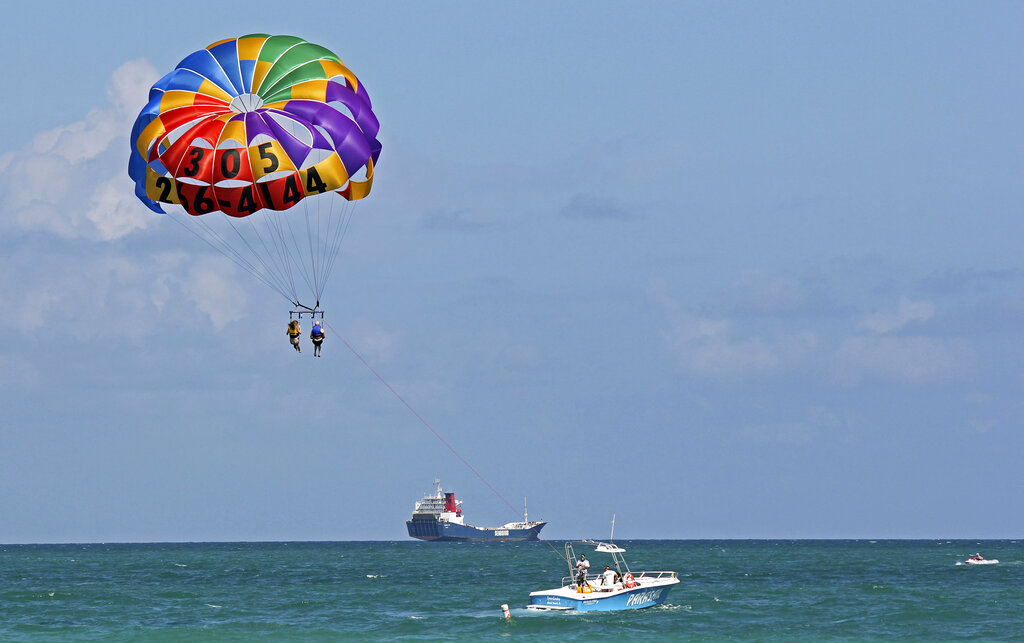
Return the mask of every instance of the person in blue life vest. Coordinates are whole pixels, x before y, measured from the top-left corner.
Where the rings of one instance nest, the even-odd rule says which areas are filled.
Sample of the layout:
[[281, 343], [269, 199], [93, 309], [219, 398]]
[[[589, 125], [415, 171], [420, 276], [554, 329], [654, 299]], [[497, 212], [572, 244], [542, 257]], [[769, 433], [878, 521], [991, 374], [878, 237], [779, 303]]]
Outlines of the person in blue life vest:
[[314, 356], [321, 357], [321, 346], [325, 335], [322, 328], [322, 322], [314, 320], [310, 335], [314, 348]]
[[297, 352], [301, 353], [300, 341], [301, 329], [299, 322], [296, 320], [289, 321], [287, 332], [290, 342]]

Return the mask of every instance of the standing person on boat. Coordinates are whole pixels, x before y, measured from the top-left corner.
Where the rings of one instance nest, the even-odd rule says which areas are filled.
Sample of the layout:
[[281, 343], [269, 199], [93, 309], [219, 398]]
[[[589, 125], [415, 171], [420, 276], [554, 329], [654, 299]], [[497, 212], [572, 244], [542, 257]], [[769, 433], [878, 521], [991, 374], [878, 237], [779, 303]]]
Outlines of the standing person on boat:
[[312, 342], [314, 347], [314, 356], [318, 357], [321, 356], [321, 346], [324, 338], [324, 334], [321, 323], [322, 322], [314, 320], [310, 336]]
[[587, 559], [585, 554], [582, 554], [576, 565], [577, 573], [577, 584], [581, 586], [586, 582], [586, 578], [590, 568], [590, 563]]
[[289, 321], [287, 333], [291, 343], [297, 352], [301, 353], [300, 341], [301, 329], [299, 322], [296, 320]]

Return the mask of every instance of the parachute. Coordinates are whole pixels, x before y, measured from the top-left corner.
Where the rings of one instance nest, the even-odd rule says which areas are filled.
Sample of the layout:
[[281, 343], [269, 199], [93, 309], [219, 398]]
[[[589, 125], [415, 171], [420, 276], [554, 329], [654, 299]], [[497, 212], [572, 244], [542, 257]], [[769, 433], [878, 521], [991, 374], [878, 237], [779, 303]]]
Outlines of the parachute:
[[[165, 211], [303, 311], [316, 311], [351, 216], [351, 203], [369, 195], [381, 146], [377, 139], [379, 124], [364, 86], [332, 51], [295, 36], [252, 34], [216, 42], [184, 58], [177, 67], [154, 84], [133, 128], [128, 172], [140, 200], [156, 213], [165, 213], [161, 203], [179, 206]], [[314, 298], [303, 304], [300, 291]]]

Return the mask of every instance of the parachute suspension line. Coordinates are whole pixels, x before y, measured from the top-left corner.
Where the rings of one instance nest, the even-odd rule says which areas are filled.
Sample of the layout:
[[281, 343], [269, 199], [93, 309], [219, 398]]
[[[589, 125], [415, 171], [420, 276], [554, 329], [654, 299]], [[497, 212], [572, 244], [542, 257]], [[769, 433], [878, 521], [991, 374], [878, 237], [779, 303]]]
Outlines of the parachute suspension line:
[[269, 227], [273, 230], [275, 241], [281, 252], [281, 261], [285, 265], [297, 302], [298, 296], [296, 272], [301, 279], [308, 282], [304, 274], [302, 264], [295, 259], [296, 254], [289, 243], [289, 237], [295, 238], [291, 231], [292, 219], [281, 212], [277, 212], [274, 217], [268, 219]]
[[[316, 300], [314, 305], [318, 307], [327, 283], [341, 249], [341, 243], [347, 230], [353, 209], [353, 204], [338, 195], [325, 195], [312, 199], [302, 200], [309, 255], [308, 260], [296, 261], [297, 265], [302, 264], [304, 272], [306, 265], [310, 269], [307, 282], [311, 287]], [[336, 207], [336, 201], [340, 201], [341, 205]]]
[[391, 393], [399, 401], [454, 455], [482, 482], [503, 502], [518, 516], [518, 510], [506, 499], [446, 440], [416, 411], [412, 405], [408, 402], [372, 367], [352, 345], [348, 342], [328, 323], [324, 322], [324, 326], [330, 330], [348, 349]]
[[[318, 200], [317, 226], [318, 251], [317, 255], [318, 265], [319, 287], [321, 291], [325, 288], [332, 269], [332, 258], [339, 250], [339, 241], [332, 229], [336, 227], [336, 221], [340, 214], [335, 212], [337, 199], [341, 198], [336, 195], [332, 195]], [[327, 204], [326, 213], [319, 206], [325, 200]], [[347, 201], [342, 199], [342, 212]]]
[[[277, 283], [278, 287], [282, 292], [286, 291], [288, 285], [287, 280], [283, 278], [279, 271], [275, 271], [272, 266], [267, 263], [245, 235], [243, 235], [235, 221], [230, 218], [228, 220], [230, 226], [242, 243], [249, 251], [253, 257], [263, 267], [263, 274], [267, 275], [267, 279], [272, 279]], [[252, 232], [266, 251], [266, 244], [251, 217], [245, 217]], [[268, 256], [273, 257], [269, 252]]]
[[[329, 197], [329, 206], [326, 218], [326, 229], [324, 233], [324, 250], [322, 254], [322, 262], [321, 271], [322, 279], [321, 288], [325, 287], [333, 269], [335, 259], [340, 251], [341, 245], [341, 239], [337, 232], [342, 226], [345, 217], [350, 210], [352, 203], [336, 194]], [[336, 206], [339, 200], [341, 206]]]
[[[204, 236], [178, 218], [174, 212], [168, 209], [167, 213], [172, 220], [200, 240], [219, 252], [238, 266], [252, 275], [271, 289], [280, 294], [287, 300], [291, 301], [286, 292], [277, 285], [269, 280], [241, 255], [227, 244], [222, 237], [205, 222], [200, 221], [203, 228], [207, 230], [209, 237]], [[219, 245], [210, 239], [218, 241]], [[199, 217], [194, 217], [190, 218], [199, 219]]]
[[[304, 217], [297, 212], [266, 211], [256, 216], [211, 218], [183, 214], [169, 209], [170, 218], [295, 306], [301, 306], [298, 285], [304, 281], [315, 297], [312, 308], [319, 309], [320, 300], [340, 253], [342, 243], [351, 223], [354, 204], [338, 195], [326, 196], [326, 205], [319, 198], [314, 205], [307, 199], [303, 200]], [[306, 229], [306, 243], [301, 242], [301, 233], [294, 228], [303, 225]], [[304, 257], [303, 247], [309, 248], [310, 257]]]
[[[325, 266], [323, 273], [323, 281], [322, 286], [326, 285], [327, 280], [332, 273], [336, 261], [338, 257], [354, 211], [354, 203], [343, 198], [340, 212], [336, 215], [331, 211], [327, 235], [331, 240], [326, 249]], [[334, 229], [332, 232], [330, 224], [333, 224]]]
[[[345, 200], [343, 203], [343, 210], [340, 218], [339, 225], [336, 229], [336, 242], [335, 247], [340, 249], [342, 243], [347, 234], [351, 222], [354, 216], [356, 205], [354, 202]], [[330, 268], [333, 270], [334, 263], [340, 252], [335, 252], [331, 259]]]
[[[332, 195], [325, 198], [318, 199], [316, 218], [317, 242], [317, 264], [318, 286], [320, 291], [324, 290], [329, 274], [329, 260], [332, 253], [337, 251], [335, 240], [331, 238], [331, 230], [335, 217], [335, 200]], [[322, 201], [327, 201], [326, 213], [321, 206]], [[318, 290], [318, 299], [320, 294]]]
[[292, 251], [293, 244], [289, 244], [289, 236], [294, 242], [294, 234], [291, 228], [291, 219], [283, 213], [275, 213], [277, 216], [267, 218], [267, 229], [271, 231], [270, 235], [273, 239], [275, 247], [280, 255], [280, 259], [292, 288], [296, 303], [298, 303], [298, 296], [296, 287], [295, 270], [297, 268], [300, 277], [309, 285], [308, 278], [303, 269], [303, 264], [295, 259], [297, 251]]
[[262, 227], [268, 241], [264, 245], [278, 270], [283, 281], [288, 284], [293, 302], [297, 301], [297, 292], [285, 249], [282, 244], [274, 222], [272, 220], [274, 212], [267, 212], [261, 222], [252, 221], [253, 228]]
[[[316, 302], [315, 307], [318, 307], [321, 291], [317, 271], [316, 260], [318, 256], [318, 252], [314, 251], [313, 234], [310, 223], [310, 209], [307, 203], [307, 199], [303, 199], [304, 218], [307, 235], [307, 242], [309, 249], [309, 257], [312, 280], [312, 287]], [[317, 234], [317, 250], [319, 250], [319, 238]], [[319, 203], [317, 203], [317, 210], [319, 210]], [[318, 222], [320, 217], [317, 217]]]
[[173, 211], [166, 212], [173, 221], [185, 229], [195, 237], [209, 246], [234, 263], [254, 276], [266, 286], [275, 292], [281, 294], [286, 300], [289, 296], [282, 289], [266, 280], [256, 267], [227, 243], [219, 233], [198, 217], [188, 217], [199, 220], [200, 225], [207, 231], [207, 238], [192, 227], [186, 224], [178, 218]]
[[[287, 290], [290, 282], [286, 274], [286, 268], [281, 266], [279, 255], [268, 244], [266, 236], [270, 236], [268, 224], [264, 225], [269, 234], [261, 234], [259, 227], [253, 218], [250, 216], [245, 218], [253, 235], [259, 242], [264, 252], [273, 265], [269, 264], [262, 257], [248, 242], [246, 238], [236, 226], [232, 226], [237, 234], [250, 249], [252, 253], [260, 262], [268, 274], [273, 275], [283, 290]], [[292, 295], [289, 300], [295, 303], [295, 294], [294, 283], [291, 287]]]
[[[330, 230], [334, 215], [334, 199], [329, 196], [317, 199], [317, 207], [315, 225], [317, 241], [317, 248], [315, 256], [315, 269], [317, 285], [317, 297], [318, 301], [325, 287], [327, 278], [328, 257], [332, 250], [330, 235]], [[321, 201], [327, 201], [326, 213], [322, 205]]]
[[[340, 252], [343, 235], [353, 204], [337, 195], [325, 198], [328, 204], [325, 214], [320, 206], [323, 198], [317, 200], [316, 227], [317, 235], [317, 247], [315, 269], [317, 284], [317, 289], [316, 293], [318, 302], [332, 272], [335, 261]], [[341, 201], [340, 211], [336, 212], [335, 204], [337, 200]]]
[[[319, 287], [321, 291], [325, 288], [329, 272], [329, 258], [332, 251], [336, 251], [335, 241], [331, 237], [331, 228], [335, 218], [335, 197], [332, 195], [317, 199], [317, 214], [316, 218], [317, 240], [317, 268], [319, 280]], [[326, 208], [322, 207], [326, 202]]]
[[[288, 214], [283, 211], [277, 222], [281, 237], [282, 242], [287, 251], [288, 258], [297, 270], [299, 275], [311, 291], [314, 289], [309, 273], [306, 269], [305, 262], [301, 260], [302, 256], [298, 239], [295, 232], [294, 226], [298, 224], [294, 223], [295, 213]], [[283, 236], [286, 228], [289, 236], [287, 237]], [[288, 242], [289, 237], [291, 241], [290, 246]]]

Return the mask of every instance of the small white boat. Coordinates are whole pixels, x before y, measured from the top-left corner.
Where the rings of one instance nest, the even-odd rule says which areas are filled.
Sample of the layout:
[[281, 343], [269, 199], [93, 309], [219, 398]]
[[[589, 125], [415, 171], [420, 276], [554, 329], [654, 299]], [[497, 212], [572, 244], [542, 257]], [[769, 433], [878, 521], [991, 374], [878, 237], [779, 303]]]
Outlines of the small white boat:
[[964, 561], [958, 561], [955, 565], [990, 565], [999, 563], [998, 559], [986, 559], [979, 553], [977, 553]]
[[566, 560], [571, 575], [562, 578], [561, 587], [531, 592], [528, 609], [551, 611], [606, 611], [644, 608], [664, 603], [670, 588], [680, 582], [674, 571], [649, 571], [631, 572], [622, 555], [626, 551], [612, 542], [582, 541], [596, 546], [595, 553], [611, 554], [610, 573], [589, 574], [585, 569], [577, 572], [578, 562], [571, 543], [565, 544]]

